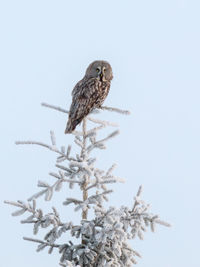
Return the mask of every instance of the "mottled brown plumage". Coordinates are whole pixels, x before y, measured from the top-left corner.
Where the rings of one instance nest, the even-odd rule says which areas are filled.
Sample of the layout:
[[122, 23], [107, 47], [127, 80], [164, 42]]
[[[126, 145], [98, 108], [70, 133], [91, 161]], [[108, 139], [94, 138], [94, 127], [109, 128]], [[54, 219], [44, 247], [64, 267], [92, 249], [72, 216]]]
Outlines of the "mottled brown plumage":
[[103, 103], [109, 92], [110, 87], [110, 83], [113, 77], [112, 73], [112, 69], [109, 63], [105, 61], [93, 61], [88, 67], [85, 74], [84, 78], [77, 83], [72, 92], [72, 102], [69, 113], [69, 116], [66, 128], [65, 133], [71, 133], [76, 127], [93, 109], [101, 107]]

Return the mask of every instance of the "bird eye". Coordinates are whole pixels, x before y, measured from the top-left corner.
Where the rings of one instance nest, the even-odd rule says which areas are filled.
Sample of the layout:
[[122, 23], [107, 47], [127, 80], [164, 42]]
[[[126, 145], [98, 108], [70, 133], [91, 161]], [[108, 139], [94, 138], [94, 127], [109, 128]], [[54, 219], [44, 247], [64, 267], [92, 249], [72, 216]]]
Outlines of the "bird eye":
[[96, 68], [96, 72], [99, 72], [99, 68]]

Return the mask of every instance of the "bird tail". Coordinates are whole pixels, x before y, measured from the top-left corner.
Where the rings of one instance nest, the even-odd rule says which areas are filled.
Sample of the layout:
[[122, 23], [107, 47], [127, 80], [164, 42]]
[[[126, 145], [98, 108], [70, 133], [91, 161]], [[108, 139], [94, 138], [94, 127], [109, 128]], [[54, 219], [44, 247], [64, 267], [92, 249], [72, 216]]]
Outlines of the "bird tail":
[[65, 134], [69, 134], [70, 133], [75, 129], [75, 124], [74, 126], [71, 119], [69, 119], [67, 123], [66, 129], [65, 130]]
[[78, 124], [82, 121], [82, 118], [76, 119], [77, 120], [73, 120], [70, 118], [69, 117], [65, 131], [65, 134], [68, 134], [73, 132]]

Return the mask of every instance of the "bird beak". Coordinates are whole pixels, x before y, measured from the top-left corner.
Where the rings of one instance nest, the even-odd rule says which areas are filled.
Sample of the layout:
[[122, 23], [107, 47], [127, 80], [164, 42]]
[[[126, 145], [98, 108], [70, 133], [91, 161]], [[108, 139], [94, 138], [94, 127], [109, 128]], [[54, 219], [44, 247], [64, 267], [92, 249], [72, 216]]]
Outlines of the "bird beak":
[[100, 76], [102, 81], [106, 82], [104, 81], [106, 81], [106, 77], [105, 77], [104, 73], [101, 72]]

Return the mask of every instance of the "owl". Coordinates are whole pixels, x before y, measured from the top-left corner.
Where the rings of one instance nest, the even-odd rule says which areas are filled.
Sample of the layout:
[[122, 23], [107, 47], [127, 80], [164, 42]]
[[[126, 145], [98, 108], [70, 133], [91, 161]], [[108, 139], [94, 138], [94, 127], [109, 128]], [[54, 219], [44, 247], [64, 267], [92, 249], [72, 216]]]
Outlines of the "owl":
[[71, 133], [76, 127], [92, 110], [96, 108], [100, 108], [103, 103], [109, 92], [111, 81], [113, 77], [111, 65], [105, 61], [95, 61], [90, 64], [86, 70], [85, 77], [77, 83], [72, 91], [72, 103], [70, 108], [68, 120], [66, 128], [65, 133]]

